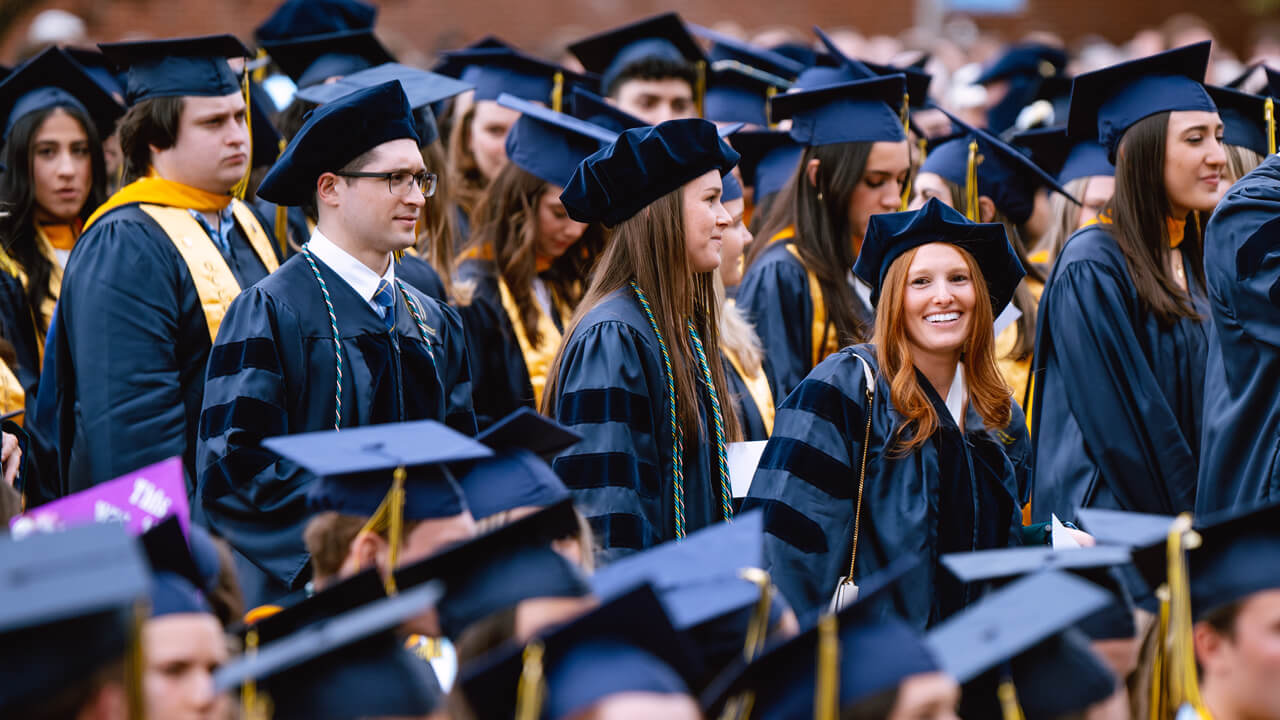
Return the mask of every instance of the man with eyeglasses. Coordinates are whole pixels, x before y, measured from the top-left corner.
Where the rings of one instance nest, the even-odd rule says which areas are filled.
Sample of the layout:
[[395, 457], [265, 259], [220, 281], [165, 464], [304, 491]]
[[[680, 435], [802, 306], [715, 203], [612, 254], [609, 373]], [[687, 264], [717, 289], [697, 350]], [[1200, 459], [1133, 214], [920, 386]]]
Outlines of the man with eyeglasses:
[[308, 506], [307, 493], [316, 478], [261, 446], [261, 440], [272, 436], [422, 419], [438, 420], [466, 434], [475, 434], [468, 353], [459, 317], [454, 309], [436, 301], [396, 277], [394, 255], [414, 245], [416, 221], [435, 185], [435, 177], [424, 165], [408, 100], [399, 81], [392, 81], [340, 97], [314, 111], [259, 186], [259, 197], [282, 206], [313, 206], [318, 221], [308, 243], [274, 274], [246, 291], [231, 304], [210, 355], [197, 453], [196, 516], [232, 544], [249, 606], [271, 603], [306, 586], [311, 571], [302, 530], [312, 511], [330, 509]]

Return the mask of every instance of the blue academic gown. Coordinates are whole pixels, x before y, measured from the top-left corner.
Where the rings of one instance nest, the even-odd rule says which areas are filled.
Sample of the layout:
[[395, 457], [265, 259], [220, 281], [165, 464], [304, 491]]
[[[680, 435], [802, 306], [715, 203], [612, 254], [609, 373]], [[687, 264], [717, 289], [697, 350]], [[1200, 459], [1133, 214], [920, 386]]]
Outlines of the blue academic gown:
[[1210, 309], [1208, 356], [1204, 393], [1204, 428], [1195, 511], [1199, 514], [1270, 502], [1280, 496], [1280, 403], [1276, 402], [1280, 381], [1280, 156], [1274, 155], [1233, 187], [1220, 203], [1206, 230], [1205, 267]]
[[[1076, 508], [1084, 506], [1163, 514], [1192, 510], [1195, 501], [1206, 356], [1205, 323], [1195, 319], [1181, 319], [1169, 328], [1141, 308], [1123, 255], [1105, 225], [1095, 224], [1075, 232], [1055, 263], [1041, 298], [1033, 366], [1035, 420], [1033, 442], [1036, 454], [1032, 496], [1033, 520], [1044, 522], [1054, 513], [1064, 520], [1073, 520]], [[1191, 282], [1197, 308], [1207, 314], [1203, 295]]]
[[[747, 319], [753, 324], [765, 350], [764, 367], [775, 402], [779, 404], [804, 378], [813, 367], [813, 332], [814, 300], [811, 296], [806, 268], [787, 248], [787, 241], [773, 241], [748, 268], [738, 288], [735, 300]], [[869, 324], [874, 315], [855, 297], [855, 311], [862, 320]], [[831, 334], [835, 332], [834, 325], [829, 325]]]
[[[67, 495], [173, 456], [182, 456], [189, 478], [194, 478], [196, 432], [204, 386], [204, 372], [211, 345], [208, 325], [187, 264], [159, 225], [133, 203], [111, 210], [95, 222], [80, 238], [68, 261], [40, 385], [57, 393], [49, 423], [59, 459], [57, 473], [41, 467], [42, 483], [53, 498]], [[232, 255], [227, 264], [242, 289], [265, 277], [268, 272], [238, 225], [230, 235]]]
[[[197, 457], [199, 471], [195, 505], [201, 520], [230, 543], [238, 554], [266, 577], [241, 581], [258, 592], [246, 599], [255, 606], [300, 588], [309, 577], [309, 558], [301, 535], [307, 519], [306, 492], [314, 476], [259, 445], [265, 437], [332, 429], [335, 415], [335, 349], [329, 314], [319, 285], [305, 257], [296, 254], [267, 279], [241, 294], [230, 306], [209, 359]], [[403, 299], [397, 294], [395, 333], [387, 333], [381, 317], [337, 274], [317, 259], [336, 314], [343, 354], [342, 393], [342, 427], [425, 419], [439, 420], [470, 436], [476, 433], [467, 347], [457, 313], [409, 287], [433, 336], [426, 345]]]
[[[458, 265], [459, 280], [475, 282], [471, 303], [458, 309], [467, 332], [469, 344], [474, 354], [473, 365], [474, 378], [473, 397], [479, 426], [483, 429], [522, 407], [535, 407], [535, 397], [526, 360], [519, 345], [512, 322], [502, 303], [495, 267], [491, 261], [469, 258]], [[558, 329], [563, 330], [562, 320], [553, 313], [552, 320]]]
[[[290, 241], [300, 247], [309, 240], [313, 224], [309, 224], [305, 212], [298, 206], [287, 207], [286, 216], [286, 222], [288, 237]], [[264, 219], [264, 225], [273, 245], [278, 245], [275, 226], [276, 222], [276, 214], [278, 206], [261, 198], [255, 197], [251, 203], [258, 215]], [[294, 251], [290, 245], [285, 253], [285, 257], [291, 256]]]
[[820, 363], [782, 404], [742, 511], [764, 509], [766, 569], [801, 618], [828, 604], [838, 579], [848, 574], [862, 448], [866, 430], [866, 379], [858, 354], [871, 363], [876, 385], [867, 458], [855, 582], [883, 569], [900, 556], [917, 556], [922, 562], [874, 612], [896, 614], [922, 629], [954, 613], [976, 597], [976, 591], [955, 581], [939, 564], [940, 554], [1004, 547], [1020, 542], [1020, 507], [1030, 469], [1030, 447], [1023, 415], [1015, 402], [1009, 426], [1000, 431], [988, 431], [971, 404], [967, 409], [963, 434], [923, 374], [916, 376], [939, 417], [939, 427], [924, 445], [905, 457], [894, 456], [891, 438], [903, 420], [891, 404], [888, 380], [879, 373], [872, 345], [846, 347]]
[[[584, 438], [556, 458], [552, 466], [572, 492], [576, 505], [590, 521], [601, 551], [596, 557], [603, 563], [675, 538], [674, 486], [672, 479], [673, 442], [663, 361], [655, 333], [629, 286], [612, 293], [586, 313], [563, 348], [553, 415], [558, 421]], [[691, 533], [721, 519], [721, 498], [709, 402], [704, 387], [697, 397], [706, 437], [684, 437], [683, 467], [686, 533]]]
[[396, 276], [416, 288], [429, 297], [441, 303], [448, 303], [445, 288], [438, 272], [427, 260], [415, 254], [406, 252], [397, 263]]

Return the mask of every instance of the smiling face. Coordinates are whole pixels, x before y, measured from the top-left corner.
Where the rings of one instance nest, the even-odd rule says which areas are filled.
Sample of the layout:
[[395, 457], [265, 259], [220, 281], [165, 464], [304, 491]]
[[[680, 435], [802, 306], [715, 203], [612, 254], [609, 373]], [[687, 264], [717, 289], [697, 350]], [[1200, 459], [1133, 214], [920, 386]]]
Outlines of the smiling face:
[[944, 243], [929, 243], [916, 249], [908, 267], [903, 298], [902, 316], [908, 344], [914, 355], [957, 361], [970, 333], [976, 297], [974, 280], [966, 259], [955, 246]]
[[559, 198], [562, 188], [557, 186], [547, 185], [537, 200], [536, 217], [536, 253], [542, 258], [559, 258], [581, 238], [588, 226], [570, 218]]
[[475, 102], [470, 129], [470, 150], [475, 160], [477, 167], [487, 180], [492, 180], [505, 165], [507, 161], [505, 143], [508, 132], [520, 115], [518, 111], [498, 105], [496, 101], [488, 100], [480, 100]]
[[859, 245], [865, 233], [869, 218], [876, 214], [895, 212], [900, 209], [904, 189], [910, 169], [910, 148], [906, 140], [898, 142], [879, 142], [873, 143], [862, 175], [855, 188], [850, 199], [849, 210], [850, 227]]
[[722, 183], [718, 170], [712, 170], [682, 186], [683, 219], [686, 253], [691, 272], [697, 273], [710, 272], [720, 266], [723, 235], [732, 220], [721, 201]]
[[184, 96], [176, 140], [172, 147], [165, 149], [151, 148], [152, 164], [161, 177], [216, 194], [227, 194], [243, 177], [248, 167], [250, 138], [246, 118], [246, 105], [243, 97], [239, 92], [219, 97]]
[[31, 176], [36, 204], [37, 221], [68, 224], [79, 215], [88, 197], [92, 182], [92, 166], [88, 136], [78, 121], [61, 108], [55, 108], [42, 122], [32, 137], [30, 154]]
[[1223, 182], [1226, 160], [1225, 149], [1222, 143], [1223, 124], [1217, 113], [1200, 111], [1176, 111], [1170, 113], [1166, 132], [1164, 184], [1173, 217], [1181, 218], [1191, 211], [1212, 211], [1221, 195], [1219, 186]]

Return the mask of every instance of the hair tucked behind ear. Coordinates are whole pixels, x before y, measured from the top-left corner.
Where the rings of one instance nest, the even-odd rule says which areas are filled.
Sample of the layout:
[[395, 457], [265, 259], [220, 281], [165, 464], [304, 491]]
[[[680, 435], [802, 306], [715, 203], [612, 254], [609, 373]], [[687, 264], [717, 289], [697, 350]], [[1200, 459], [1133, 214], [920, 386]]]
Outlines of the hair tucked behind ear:
[[[891, 404], [905, 420], [895, 431], [897, 442], [893, 449], [894, 454], [907, 455], [921, 447], [938, 428], [940, 419], [918, 377], [907, 335], [904, 302], [909, 269], [918, 249], [913, 249], [895, 259], [885, 276], [877, 309], [874, 343], [881, 375], [889, 379]], [[952, 246], [961, 254], [969, 270], [975, 298], [968, 336], [960, 353], [970, 403], [982, 418], [987, 429], [1003, 428], [1010, 422], [1012, 391], [1005, 382], [996, 363], [994, 352], [993, 316], [987, 283], [972, 255], [958, 246]]]

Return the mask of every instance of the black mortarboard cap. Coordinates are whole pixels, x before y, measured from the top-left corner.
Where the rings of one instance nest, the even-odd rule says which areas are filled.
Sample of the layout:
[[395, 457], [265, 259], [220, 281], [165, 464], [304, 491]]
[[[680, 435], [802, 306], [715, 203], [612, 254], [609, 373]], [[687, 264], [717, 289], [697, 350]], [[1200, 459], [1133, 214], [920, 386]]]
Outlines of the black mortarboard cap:
[[161, 97], [204, 96], [218, 97], [242, 92], [241, 83], [226, 61], [233, 57], [249, 57], [253, 54], [235, 36], [224, 34], [196, 37], [98, 44], [106, 58], [117, 67], [126, 69], [126, 104], [133, 105], [142, 100]]

